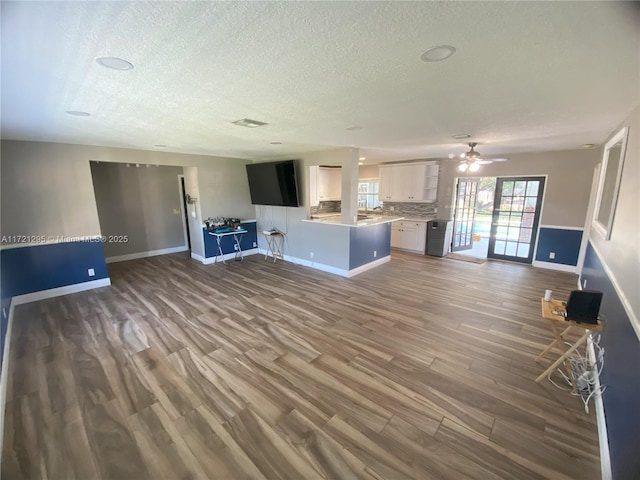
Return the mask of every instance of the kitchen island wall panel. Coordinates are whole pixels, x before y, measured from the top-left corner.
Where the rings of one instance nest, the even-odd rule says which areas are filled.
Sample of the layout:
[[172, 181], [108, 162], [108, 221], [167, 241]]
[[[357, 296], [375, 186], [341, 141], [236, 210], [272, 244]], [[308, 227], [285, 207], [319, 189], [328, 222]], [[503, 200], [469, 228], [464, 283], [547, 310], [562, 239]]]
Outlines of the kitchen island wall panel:
[[350, 228], [349, 265], [349, 269], [352, 270], [356, 268], [388, 256], [390, 255], [391, 222], [362, 228]]

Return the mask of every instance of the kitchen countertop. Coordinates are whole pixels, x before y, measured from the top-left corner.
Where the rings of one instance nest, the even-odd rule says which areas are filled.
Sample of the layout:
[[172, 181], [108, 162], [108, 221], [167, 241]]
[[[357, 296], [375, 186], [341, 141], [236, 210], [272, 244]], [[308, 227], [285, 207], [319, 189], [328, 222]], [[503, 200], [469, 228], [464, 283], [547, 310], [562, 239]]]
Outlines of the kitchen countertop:
[[334, 225], [349, 227], [365, 227], [398, 221], [399, 220], [404, 220], [406, 217], [399, 216], [377, 215], [371, 215], [369, 218], [357, 221], [355, 224], [345, 224], [341, 222], [341, 213], [333, 213], [331, 214], [318, 214], [312, 215], [312, 218], [307, 220], [302, 220], [303, 222]]

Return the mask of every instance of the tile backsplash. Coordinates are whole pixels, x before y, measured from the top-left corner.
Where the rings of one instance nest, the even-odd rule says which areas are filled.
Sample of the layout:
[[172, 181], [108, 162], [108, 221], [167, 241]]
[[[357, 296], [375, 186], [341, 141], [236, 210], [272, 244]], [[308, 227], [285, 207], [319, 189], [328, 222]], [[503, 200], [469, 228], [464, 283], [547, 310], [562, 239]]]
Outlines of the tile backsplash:
[[[383, 202], [383, 214], [388, 215], [398, 215], [412, 218], [432, 217], [436, 217], [437, 204], [436, 202], [430, 203], [415, 203], [393, 202]], [[392, 205], [394, 208], [393, 212], [391, 209]]]
[[310, 214], [323, 213], [339, 213], [341, 210], [341, 201], [324, 201], [320, 202], [318, 206], [314, 206], [310, 207]]

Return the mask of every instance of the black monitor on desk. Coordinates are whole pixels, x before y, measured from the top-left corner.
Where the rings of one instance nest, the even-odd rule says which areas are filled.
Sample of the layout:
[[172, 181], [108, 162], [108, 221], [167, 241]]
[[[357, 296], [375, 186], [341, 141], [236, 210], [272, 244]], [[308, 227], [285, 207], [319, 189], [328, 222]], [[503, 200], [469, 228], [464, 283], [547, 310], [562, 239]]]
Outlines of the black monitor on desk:
[[601, 304], [603, 293], [599, 291], [591, 290], [573, 290], [570, 294], [566, 304], [566, 319], [581, 323], [598, 324], [598, 316]]

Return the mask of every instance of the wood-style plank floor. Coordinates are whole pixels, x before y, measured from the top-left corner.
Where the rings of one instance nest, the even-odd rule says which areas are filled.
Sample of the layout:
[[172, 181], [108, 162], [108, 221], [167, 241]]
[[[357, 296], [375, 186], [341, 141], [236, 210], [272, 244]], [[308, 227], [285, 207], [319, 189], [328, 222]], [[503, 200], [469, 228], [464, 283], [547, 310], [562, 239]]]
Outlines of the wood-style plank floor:
[[2, 480], [33, 479], [292, 479], [599, 479], [599, 455], [594, 415], [585, 413], [581, 401], [545, 382], [536, 385], [534, 378], [550, 363], [536, 364], [533, 358], [552, 340], [550, 328], [540, 317], [540, 296], [550, 287], [559, 298], [575, 288], [576, 276], [500, 262], [480, 264], [393, 252], [391, 262], [349, 280], [289, 263], [272, 263], [257, 255], [226, 265], [199, 265], [182, 253], [108, 265], [113, 286], [16, 307], [14, 320], [2, 459]]

